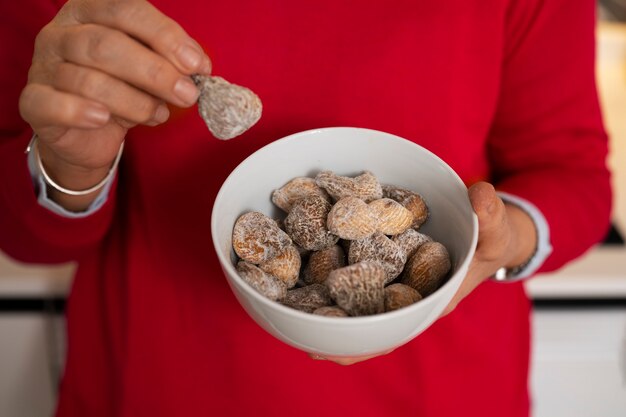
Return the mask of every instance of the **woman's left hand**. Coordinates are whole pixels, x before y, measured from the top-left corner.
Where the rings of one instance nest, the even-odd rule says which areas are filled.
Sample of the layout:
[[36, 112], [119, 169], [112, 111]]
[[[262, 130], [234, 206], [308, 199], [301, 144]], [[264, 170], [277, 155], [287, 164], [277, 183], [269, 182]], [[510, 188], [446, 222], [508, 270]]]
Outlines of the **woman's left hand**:
[[485, 182], [479, 182], [470, 187], [468, 191], [470, 200], [479, 221], [479, 232], [477, 249], [470, 265], [468, 273], [457, 292], [442, 314], [442, 317], [453, 311], [460, 302], [480, 284], [495, 273], [501, 267], [511, 268], [522, 264], [528, 260], [534, 252], [537, 244], [537, 235], [533, 220], [527, 213], [517, 206], [510, 204], [505, 204], [497, 195], [493, 186]]
[[[468, 191], [470, 202], [478, 217], [479, 227], [478, 245], [475, 254], [465, 278], [455, 295], [443, 312], [442, 317], [452, 312], [462, 300], [484, 281], [490, 277], [501, 267], [514, 267], [520, 265], [530, 258], [536, 247], [537, 237], [533, 221], [529, 215], [521, 209], [514, 205], [506, 204], [498, 197], [493, 186], [485, 182], [480, 182], [471, 186]], [[391, 350], [383, 353], [359, 357], [323, 357], [319, 355], [309, 355], [314, 359], [329, 360], [342, 365], [349, 365], [383, 355], [391, 352]]]

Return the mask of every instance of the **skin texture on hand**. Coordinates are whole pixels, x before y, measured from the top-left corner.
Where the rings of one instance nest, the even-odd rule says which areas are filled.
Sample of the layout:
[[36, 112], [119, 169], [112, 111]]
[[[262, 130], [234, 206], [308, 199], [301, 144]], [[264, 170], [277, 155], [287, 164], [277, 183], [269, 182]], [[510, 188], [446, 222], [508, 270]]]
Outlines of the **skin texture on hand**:
[[[451, 313], [462, 300], [484, 281], [490, 277], [502, 266], [513, 267], [520, 265], [530, 258], [534, 252], [537, 242], [537, 234], [532, 218], [525, 212], [517, 206], [506, 204], [498, 197], [494, 188], [491, 184], [484, 182], [479, 182], [469, 188], [468, 193], [471, 204], [478, 217], [479, 225], [479, 232], [477, 248], [467, 274], [459, 289], [440, 317]], [[321, 360], [329, 360], [342, 365], [349, 365], [371, 359], [391, 352], [392, 350], [379, 354], [360, 357], [327, 357], [311, 354], [312, 359]]]
[[[50, 23], [41, 30], [36, 39], [34, 53], [27, 84], [21, 93], [19, 105], [21, 115], [39, 137], [39, 150], [46, 171], [58, 183], [68, 189], [79, 190], [89, 188], [105, 177], [128, 130], [139, 124], [154, 126], [164, 122], [170, 117], [167, 102], [180, 107], [189, 107], [196, 102], [199, 92], [189, 77], [192, 73], [211, 74], [211, 62], [197, 42], [187, 35], [181, 27], [145, 0], [69, 0]], [[98, 194], [77, 197], [65, 195], [50, 189], [50, 197], [69, 210], [78, 211], [85, 209]]]

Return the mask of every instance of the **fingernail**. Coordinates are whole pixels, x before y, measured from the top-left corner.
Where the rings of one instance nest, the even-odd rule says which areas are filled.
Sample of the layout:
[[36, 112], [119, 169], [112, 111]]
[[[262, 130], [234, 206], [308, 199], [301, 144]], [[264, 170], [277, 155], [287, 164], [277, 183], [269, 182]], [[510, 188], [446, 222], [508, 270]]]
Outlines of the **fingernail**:
[[170, 114], [169, 110], [166, 105], [162, 104], [157, 107], [157, 108], [153, 117], [153, 120], [159, 124], [164, 122], [168, 119]]
[[204, 57], [202, 66], [200, 70], [201, 73], [207, 75], [211, 74], [212, 70], [212, 64], [210, 60], [211, 59], [205, 58]]
[[182, 65], [190, 70], [197, 70], [202, 63], [203, 59], [202, 54], [195, 48], [188, 45], [183, 45], [178, 51], [177, 56]]
[[86, 108], [84, 113], [86, 124], [90, 126], [97, 127], [101, 126], [107, 123], [110, 117], [110, 113], [106, 108], [102, 107], [91, 106]]
[[174, 93], [185, 105], [190, 105], [196, 102], [199, 95], [199, 91], [190, 79], [185, 77], [178, 80], [174, 88]]

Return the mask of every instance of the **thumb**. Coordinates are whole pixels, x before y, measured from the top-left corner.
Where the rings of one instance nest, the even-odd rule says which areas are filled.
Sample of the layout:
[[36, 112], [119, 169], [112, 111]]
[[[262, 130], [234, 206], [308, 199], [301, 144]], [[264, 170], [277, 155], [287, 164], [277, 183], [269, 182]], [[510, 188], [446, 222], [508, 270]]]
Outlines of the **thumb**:
[[497, 195], [493, 186], [486, 182], [478, 182], [469, 188], [468, 193], [471, 204], [478, 217], [479, 225], [479, 230], [478, 245], [475, 257], [479, 260], [484, 261], [490, 261], [498, 259], [508, 245], [506, 209], [503, 202]]
[[460, 301], [476, 288], [487, 277], [493, 273], [501, 263], [501, 257], [507, 251], [510, 240], [510, 236], [504, 203], [497, 195], [493, 186], [485, 182], [480, 182], [471, 186], [468, 191], [469, 198], [472, 206], [477, 215], [479, 223], [479, 230], [478, 243], [474, 257], [470, 265], [468, 273], [451, 301], [442, 314], [443, 317], [454, 310]]

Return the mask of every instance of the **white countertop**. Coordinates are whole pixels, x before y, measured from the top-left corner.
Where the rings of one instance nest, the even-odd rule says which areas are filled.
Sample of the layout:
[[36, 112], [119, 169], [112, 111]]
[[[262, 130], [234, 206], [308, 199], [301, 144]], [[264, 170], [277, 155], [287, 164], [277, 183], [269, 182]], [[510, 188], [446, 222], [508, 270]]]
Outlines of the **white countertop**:
[[537, 276], [527, 281], [526, 288], [530, 297], [535, 299], [574, 298], [626, 298], [626, 247], [617, 248], [607, 247], [597, 247], [592, 250], [582, 257], [564, 267], [556, 273]]
[[70, 288], [75, 267], [73, 264], [53, 265], [28, 265], [15, 262], [0, 251], [0, 298], [44, 298], [63, 297], [67, 295]]

